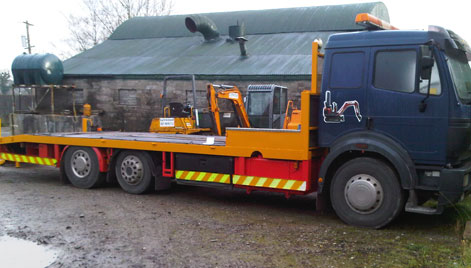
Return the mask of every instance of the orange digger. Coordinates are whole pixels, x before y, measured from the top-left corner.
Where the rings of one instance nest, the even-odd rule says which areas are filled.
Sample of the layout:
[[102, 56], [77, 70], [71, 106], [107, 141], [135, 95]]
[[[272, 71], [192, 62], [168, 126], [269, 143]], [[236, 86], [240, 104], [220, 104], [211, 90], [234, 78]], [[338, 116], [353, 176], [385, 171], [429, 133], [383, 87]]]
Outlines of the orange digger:
[[218, 99], [226, 99], [230, 101], [236, 114], [237, 122], [240, 127], [249, 128], [251, 127], [247, 113], [245, 108], [244, 103], [241, 92], [236, 86], [224, 85], [220, 85], [208, 84], [207, 89], [207, 96], [209, 105], [210, 113], [213, 123], [213, 127], [215, 134], [222, 136], [222, 131], [220, 113], [220, 109], [218, 103]]

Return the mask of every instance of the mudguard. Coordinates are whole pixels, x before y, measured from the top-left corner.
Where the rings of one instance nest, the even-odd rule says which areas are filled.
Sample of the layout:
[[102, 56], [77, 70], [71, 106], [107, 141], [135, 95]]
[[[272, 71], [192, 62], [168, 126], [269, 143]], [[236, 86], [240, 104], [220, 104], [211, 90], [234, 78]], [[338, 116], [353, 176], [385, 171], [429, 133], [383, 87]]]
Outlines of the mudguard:
[[417, 176], [415, 166], [407, 151], [398, 143], [392, 139], [384, 135], [371, 131], [359, 131], [342, 136], [331, 144], [329, 152], [322, 164], [319, 174], [319, 178], [324, 178], [323, 183], [319, 183], [318, 193], [322, 193], [325, 179], [331, 165], [338, 157], [347, 152], [355, 151], [360, 152], [371, 152], [379, 154], [386, 158], [394, 167], [400, 178], [401, 186], [405, 189], [413, 189], [416, 184]]

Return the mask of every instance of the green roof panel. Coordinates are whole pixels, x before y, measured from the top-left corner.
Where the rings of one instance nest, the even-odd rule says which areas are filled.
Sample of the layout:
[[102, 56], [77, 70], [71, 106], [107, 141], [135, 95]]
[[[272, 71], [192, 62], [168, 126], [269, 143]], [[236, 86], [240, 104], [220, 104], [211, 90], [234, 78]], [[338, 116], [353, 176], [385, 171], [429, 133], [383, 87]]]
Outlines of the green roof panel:
[[[228, 35], [228, 26], [246, 23], [246, 35], [259, 34], [266, 34], [300, 32], [335, 31], [343, 31], [360, 30], [363, 28], [354, 23], [356, 15], [360, 13], [369, 13], [389, 22], [389, 16], [386, 6], [381, 2], [340, 5], [305, 7], [264, 10], [240, 11], [230, 12], [208, 13], [202, 14], [214, 21], [221, 35]], [[121, 24], [109, 38], [114, 40], [127, 39], [155, 38], [174, 37], [190, 37], [195, 35], [187, 30], [184, 23], [184, 19], [189, 15], [175, 15], [171, 16], [149, 17], [135, 17]]]
[[[386, 6], [380, 2], [373, 3], [346, 5], [282, 9], [272, 10], [244, 11], [204, 14], [212, 19], [218, 27], [221, 37], [218, 41], [205, 42], [201, 34], [192, 33], [185, 28], [185, 15], [133, 18], [122, 24], [109, 39], [91, 49], [69, 59], [64, 62], [65, 76], [86, 76], [117, 75], [122, 76], [189, 74], [212, 76], [238, 76], [309, 75], [311, 68], [311, 42], [320, 37], [325, 43], [331, 34], [339, 32], [361, 30], [354, 22], [356, 14], [367, 12], [388, 21], [389, 17]], [[238, 23], [245, 22], [246, 30], [248, 57], [240, 57], [239, 43], [227, 41], [228, 27]]]

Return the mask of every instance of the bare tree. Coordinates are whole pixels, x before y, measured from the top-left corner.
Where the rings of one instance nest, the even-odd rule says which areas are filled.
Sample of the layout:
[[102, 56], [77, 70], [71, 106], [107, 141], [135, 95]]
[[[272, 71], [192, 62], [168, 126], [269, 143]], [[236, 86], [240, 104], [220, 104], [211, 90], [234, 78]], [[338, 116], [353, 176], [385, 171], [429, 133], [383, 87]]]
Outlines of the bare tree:
[[173, 6], [172, 0], [82, 0], [86, 11], [86, 15], [80, 16], [70, 15], [68, 18], [70, 32], [72, 36], [70, 44], [75, 51], [84, 51], [98, 44], [107, 39], [120, 24], [133, 17], [140, 16], [157, 16], [170, 14]]
[[1, 93], [6, 94], [8, 94], [10, 91], [12, 82], [10, 78], [11, 78], [9, 71], [3, 71], [1, 72], [0, 73], [0, 89]]

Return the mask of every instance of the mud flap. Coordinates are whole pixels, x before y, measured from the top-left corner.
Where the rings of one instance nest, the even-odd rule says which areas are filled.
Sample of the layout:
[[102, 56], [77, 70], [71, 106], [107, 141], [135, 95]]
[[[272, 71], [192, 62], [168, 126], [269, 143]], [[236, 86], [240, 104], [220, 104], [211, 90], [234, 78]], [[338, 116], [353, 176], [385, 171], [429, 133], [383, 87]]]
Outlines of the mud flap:
[[61, 184], [67, 185], [65, 184], [70, 184], [70, 182], [65, 172], [64, 164], [64, 160], [62, 159], [61, 158], [60, 167], [60, 180]]
[[170, 178], [159, 176], [155, 176], [155, 190], [157, 191], [166, 190], [171, 188], [171, 183], [172, 179]]
[[326, 211], [326, 199], [323, 195], [318, 193], [316, 197], [316, 212], [320, 212], [321, 213], [325, 211]]

